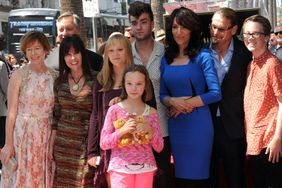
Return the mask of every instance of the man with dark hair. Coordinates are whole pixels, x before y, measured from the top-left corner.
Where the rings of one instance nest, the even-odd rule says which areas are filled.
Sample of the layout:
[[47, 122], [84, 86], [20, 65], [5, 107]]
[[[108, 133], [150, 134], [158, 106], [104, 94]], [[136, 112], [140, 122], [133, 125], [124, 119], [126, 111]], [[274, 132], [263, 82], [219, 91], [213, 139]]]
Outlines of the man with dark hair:
[[169, 188], [173, 187], [172, 182], [172, 176], [170, 162], [170, 158], [171, 154], [167, 123], [167, 114], [166, 107], [161, 103], [159, 98], [160, 82], [160, 65], [161, 59], [164, 54], [164, 46], [158, 42], [154, 41], [152, 34], [152, 31], [154, 27], [153, 13], [150, 5], [139, 1], [131, 3], [128, 10], [129, 18], [131, 25], [132, 30], [135, 40], [132, 44], [132, 50], [135, 64], [139, 64], [143, 65], [147, 68], [150, 78], [152, 82], [156, 99], [157, 107], [161, 123], [161, 127], [164, 140], [164, 150], [160, 153], [154, 153], [155, 157], [158, 167], [158, 171], [154, 179], [154, 188]]
[[[6, 43], [3, 34], [0, 34], [0, 148], [2, 148], [5, 144], [5, 124], [7, 112], [7, 90], [9, 79], [8, 74], [9, 76], [9, 70], [8, 65], [6, 62], [2, 53], [2, 50], [4, 50]], [[2, 163], [0, 161], [0, 172], [2, 168]], [[1, 176], [1, 172], [0, 174]]]
[[246, 146], [244, 123], [243, 98], [246, 79], [247, 66], [251, 59], [251, 53], [247, 50], [242, 41], [239, 41], [236, 36], [238, 27], [236, 12], [229, 8], [222, 8], [214, 13], [210, 26], [211, 41], [209, 46], [214, 62], [215, 67], [217, 71], [220, 84], [221, 84], [222, 98], [223, 99], [218, 102], [211, 105], [210, 104], [214, 127], [214, 141], [213, 156], [211, 170], [211, 179], [212, 187], [215, 188], [219, 187], [218, 182], [220, 168], [219, 167], [220, 162], [222, 162], [227, 183], [229, 188], [242, 188], [246, 187], [246, 183], [244, 171]]
[[[57, 34], [58, 34], [56, 43], [60, 43], [65, 37], [70, 36], [75, 34], [80, 35], [80, 25], [81, 21], [79, 17], [77, 15], [70, 12], [66, 12], [64, 13], [58, 17], [56, 25], [57, 25]], [[91, 69], [98, 72], [102, 69], [103, 60], [102, 56], [99, 55], [89, 50], [86, 50], [87, 56], [87, 60]], [[46, 65], [50, 67], [54, 68], [58, 70], [59, 66], [59, 47], [55, 47], [52, 51], [50, 55], [49, 54], [46, 60]]]

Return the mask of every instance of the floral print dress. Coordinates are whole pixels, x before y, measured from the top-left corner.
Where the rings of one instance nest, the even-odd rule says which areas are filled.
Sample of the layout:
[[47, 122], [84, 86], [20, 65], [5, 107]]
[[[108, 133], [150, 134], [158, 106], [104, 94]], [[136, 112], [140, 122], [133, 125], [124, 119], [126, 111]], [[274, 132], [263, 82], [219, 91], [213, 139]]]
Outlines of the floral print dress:
[[51, 126], [52, 114], [54, 103], [54, 96], [53, 89], [54, 77], [50, 69], [43, 73], [38, 73], [31, 70], [27, 64], [24, 68], [26, 72], [26, 77], [22, 79], [22, 83], [20, 90], [17, 115], [14, 128], [14, 140], [15, 158], [18, 164], [17, 170], [13, 172], [8, 172], [4, 165], [1, 180], [1, 188], [15, 188], [13, 187], [22, 188], [48, 188], [52, 187], [54, 166], [53, 162], [48, 159], [48, 154], [49, 142], [51, 134]]

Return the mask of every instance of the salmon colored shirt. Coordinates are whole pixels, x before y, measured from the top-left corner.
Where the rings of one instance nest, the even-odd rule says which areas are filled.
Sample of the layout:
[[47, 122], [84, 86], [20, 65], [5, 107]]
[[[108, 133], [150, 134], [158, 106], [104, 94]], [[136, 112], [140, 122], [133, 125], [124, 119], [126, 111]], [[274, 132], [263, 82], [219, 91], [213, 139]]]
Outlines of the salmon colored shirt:
[[245, 123], [247, 142], [247, 155], [258, 155], [262, 149], [267, 147], [267, 146], [273, 138], [275, 132], [277, 119], [278, 108], [278, 104], [277, 97], [282, 95], [282, 62], [280, 61], [273, 55], [267, 50], [258, 58], [253, 58], [252, 62], [249, 65], [247, 75], [247, 81], [245, 89], [244, 98]]

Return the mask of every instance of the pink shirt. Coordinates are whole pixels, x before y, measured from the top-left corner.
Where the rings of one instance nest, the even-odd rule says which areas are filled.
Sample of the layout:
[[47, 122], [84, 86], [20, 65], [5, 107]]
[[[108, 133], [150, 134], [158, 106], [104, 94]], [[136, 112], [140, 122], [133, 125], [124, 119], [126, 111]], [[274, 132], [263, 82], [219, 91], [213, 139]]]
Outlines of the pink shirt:
[[263, 148], [267, 147], [267, 146], [273, 138], [275, 132], [277, 120], [278, 106], [279, 105], [277, 99], [278, 96], [282, 96], [282, 63], [273, 55], [266, 49], [266, 52], [259, 57], [253, 59], [248, 68], [247, 79], [244, 96], [245, 125], [246, 130], [247, 144], [247, 155], [258, 155]]
[[157, 111], [144, 116], [147, 122], [152, 126], [153, 132], [153, 137], [150, 144], [136, 144], [124, 147], [118, 147], [117, 142], [118, 144], [119, 137], [113, 125], [113, 122], [121, 118], [128, 119], [127, 114], [128, 112], [118, 104], [117, 104], [110, 107], [107, 113], [102, 131], [101, 133], [100, 146], [103, 150], [111, 149], [111, 157], [108, 169], [108, 171], [121, 169], [125, 168], [125, 166], [136, 163], [150, 165], [156, 167], [156, 164], [152, 149], [153, 148], [156, 152], [160, 152], [163, 148], [163, 142], [162, 133], [160, 127], [160, 121], [158, 117]]

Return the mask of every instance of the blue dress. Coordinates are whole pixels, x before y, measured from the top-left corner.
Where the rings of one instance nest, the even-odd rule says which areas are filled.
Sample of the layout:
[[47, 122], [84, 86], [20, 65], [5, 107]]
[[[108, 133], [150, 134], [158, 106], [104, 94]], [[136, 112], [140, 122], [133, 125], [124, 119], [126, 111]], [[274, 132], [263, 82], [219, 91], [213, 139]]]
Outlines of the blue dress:
[[203, 107], [195, 108], [193, 112], [189, 114], [180, 114], [175, 118], [171, 116], [168, 120], [168, 126], [172, 152], [174, 159], [175, 176], [178, 178], [189, 179], [204, 179], [209, 178], [209, 172], [213, 140], [213, 126], [208, 104], [215, 102], [221, 99], [221, 95], [220, 88], [216, 71], [214, 67], [213, 61], [208, 49], [202, 49], [198, 55], [185, 65], [168, 65], [164, 56], [162, 59], [161, 66], [160, 95], [160, 99], [163, 103], [163, 99], [167, 96], [175, 97], [188, 96], [195, 96], [199, 95], [204, 103]]

